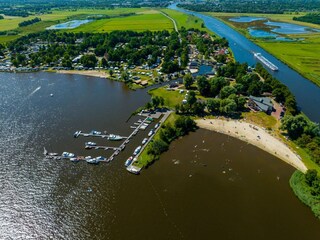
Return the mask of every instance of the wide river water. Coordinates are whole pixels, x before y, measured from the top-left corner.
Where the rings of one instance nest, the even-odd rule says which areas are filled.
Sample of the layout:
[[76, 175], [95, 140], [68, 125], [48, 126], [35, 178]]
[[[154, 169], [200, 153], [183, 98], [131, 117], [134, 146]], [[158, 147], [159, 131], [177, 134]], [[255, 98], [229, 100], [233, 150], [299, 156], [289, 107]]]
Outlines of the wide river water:
[[[90, 165], [84, 162], [74, 164], [68, 161], [44, 160], [42, 154], [44, 145], [48, 150], [59, 152], [66, 151], [95, 156], [106, 155], [104, 151], [96, 152], [83, 150], [85, 138], [74, 139], [72, 135], [78, 129], [89, 131], [93, 129], [102, 130], [127, 135], [130, 131], [129, 127], [137, 118], [133, 118], [126, 122], [132, 111], [144, 104], [150, 99], [145, 90], [131, 91], [120, 83], [98, 78], [50, 73], [10, 74], [0, 72], [0, 239], [167, 239], [320, 239], [320, 221], [315, 218], [309, 208], [302, 204], [291, 191], [288, 181], [294, 169], [276, 158], [250, 145], [230, 137], [204, 130], [200, 130], [174, 142], [160, 160], [139, 176], [129, 174], [124, 168], [124, 162], [146, 133], [139, 133], [121, 154], [110, 164]], [[100, 139], [101, 144], [107, 144]]]
[[246, 62], [250, 65], [255, 65], [258, 60], [254, 56], [252, 52], [259, 52], [277, 66], [280, 71], [274, 72], [268, 69], [271, 74], [287, 86], [295, 96], [298, 104], [306, 115], [313, 121], [320, 122], [320, 113], [319, 109], [320, 103], [320, 88], [308, 80], [273, 56], [238, 32], [219, 20], [213, 17], [179, 8], [173, 3], [169, 8], [193, 15], [203, 20], [206, 27], [221, 37], [225, 37], [228, 41], [236, 60], [242, 63]]

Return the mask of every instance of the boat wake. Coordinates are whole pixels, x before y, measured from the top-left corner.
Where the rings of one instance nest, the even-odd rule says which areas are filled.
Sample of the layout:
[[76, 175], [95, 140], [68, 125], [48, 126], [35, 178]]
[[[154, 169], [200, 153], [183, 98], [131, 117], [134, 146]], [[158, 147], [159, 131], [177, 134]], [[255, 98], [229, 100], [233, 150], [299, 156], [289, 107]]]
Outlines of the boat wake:
[[33, 92], [28, 95], [28, 97], [30, 97], [34, 94], [41, 89], [41, 86], [40, 86], [36, 88]]

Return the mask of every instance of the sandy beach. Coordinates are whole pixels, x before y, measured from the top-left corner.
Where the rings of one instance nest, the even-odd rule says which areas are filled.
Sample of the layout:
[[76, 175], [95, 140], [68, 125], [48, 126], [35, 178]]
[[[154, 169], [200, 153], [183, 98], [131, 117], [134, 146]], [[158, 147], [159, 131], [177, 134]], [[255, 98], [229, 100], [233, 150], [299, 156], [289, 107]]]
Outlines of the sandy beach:
[[60, 70], [56, 72], [58, 73], [67, 74], [76, 74], [80, 75], [96, 77], [105, 78], [109, 77], [109, 75], [108, 73], [104, 71], [92, 70], [64, 70]]
[[228, 135], [234, 137], [258, 147], [263, 150], [268, 152], [286, 162], [302, 172], [306, 172], [307, 168], [306, 167], [297, 154], [284, 143], [275, 137], [271, 135], [265, 130], [258, 126], [246, 122], [233, 120], [215, 119], [200, 119], [195, 121], [199, 127]]

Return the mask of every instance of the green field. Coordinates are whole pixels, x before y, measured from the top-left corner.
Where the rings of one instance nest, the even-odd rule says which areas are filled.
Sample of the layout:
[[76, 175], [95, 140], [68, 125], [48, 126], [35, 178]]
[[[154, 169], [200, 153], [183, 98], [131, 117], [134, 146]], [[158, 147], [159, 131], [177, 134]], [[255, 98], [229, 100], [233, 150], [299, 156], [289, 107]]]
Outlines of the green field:
[[81, 26], [71, 31], [76, 32], [81, 32], [79, 31], [88, 32], [110, 32], [116, 30], [123, 30], [144, 31], [148, 30], [153, 31], [157, 31], [166, 29], [167, 30], [173, 30], [173, 25], [172, 21], [157, 11], [147, 11], [140, 14], [135, 15], [126, 17], [122, 17], [107, 19], [98, 20]]
[[182, 28], [180, 27], [184, 27], [187, 29], [192, 28], [199, 29], [205, 31], [209, 32], [207, 33], [212, 33], [211, 31], [204, 27], [205, 28], [202, 27], [203, 21], [203, 20], [191, 15], [182, 13], [174, 10], [168, 9], [162, 9], [162, 11], [175, 20], [177, 24], [178, 29]]
[[[295, 21], [291, 20], [295, 16], [301, 16], [294, 14], [251, 14], [229, 13], [206, 13], [209, 15], [214, 16], [219, 18], [230, 26], [234, 28], [279, 59], [308, 79], [320, 86], [320, 37], [320, 33], [299, 34], [293, 35], [282, 35], [293, 39], [298, 38], [303, 38], [303, 40], [294, 42], [278, 41], [274, 41], [266, 39], [260, 39], [251, 37], [247, 30], [248, 25], [253, 26], [254, 23], [245, 23], [241, 24], [229, 21], [228, 20], [230, 17], [245, 16], [265, 17], [273, 21], [279, 21], [292, 23], [304, 26], [317, 28], [320, 29], [320, 25]], [[260, 26], [262, 22], [256, 21], [256, 24]]]

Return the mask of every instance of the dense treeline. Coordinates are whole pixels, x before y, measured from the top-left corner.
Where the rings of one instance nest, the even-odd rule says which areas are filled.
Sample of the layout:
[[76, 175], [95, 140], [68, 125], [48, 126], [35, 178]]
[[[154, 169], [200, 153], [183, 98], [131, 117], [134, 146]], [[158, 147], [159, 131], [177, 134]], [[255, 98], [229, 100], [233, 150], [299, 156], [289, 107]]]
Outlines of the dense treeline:
[[32, 24], [42, 21], [40, 20], [42, 19], [37, 17], [26, 21], [24, 21], [18, 24], [20, 28], [21, 27], [24, 27], [29, 25], [33, 25]]
[[293, 20], [305, 22], [317, 24], [320, 24], [320, 13], [309, 13], [303, 16], [297, 17], [293, 17]]
[[231, 12], [254, 13], [274, 13], [281, 14], [285, 12], [310, 11], [320, 10], [320, 0], [284, 0], [280, 1], [276, 0], [258, 0], [254, 1], [250, 0], [208, 0], [203, 2], [194, 1], [190, 3], [184, 3], [177, 5], [190, 10], [202, 12]]
[[14, 16], [27, 17], [34, 14], [50, 13], [54, 9], [68, 9], [72, 10], [82, 8], [97, 8], [102, 9], [106, 8], [123, 7], [132, 7], [136, 8], [143, 7], [166, 7], [170, 1], [163, 0], [165, 1], [149, 0], [150, 1], [130, 0], [125, 1], [117, 0], [107, 0], [103, 1], [85, 0], [73, 0], [69, 1], [59, 0], [50, 0], [52, 1], [40, 0], [36, 1], [32, 0], [14, 0], [12, 1], [0, 0], [0, 14], [6, 14], [4, 15]]
[[5, 18], [1, 15], [0, 16], [0, 20], [3, 19]]

